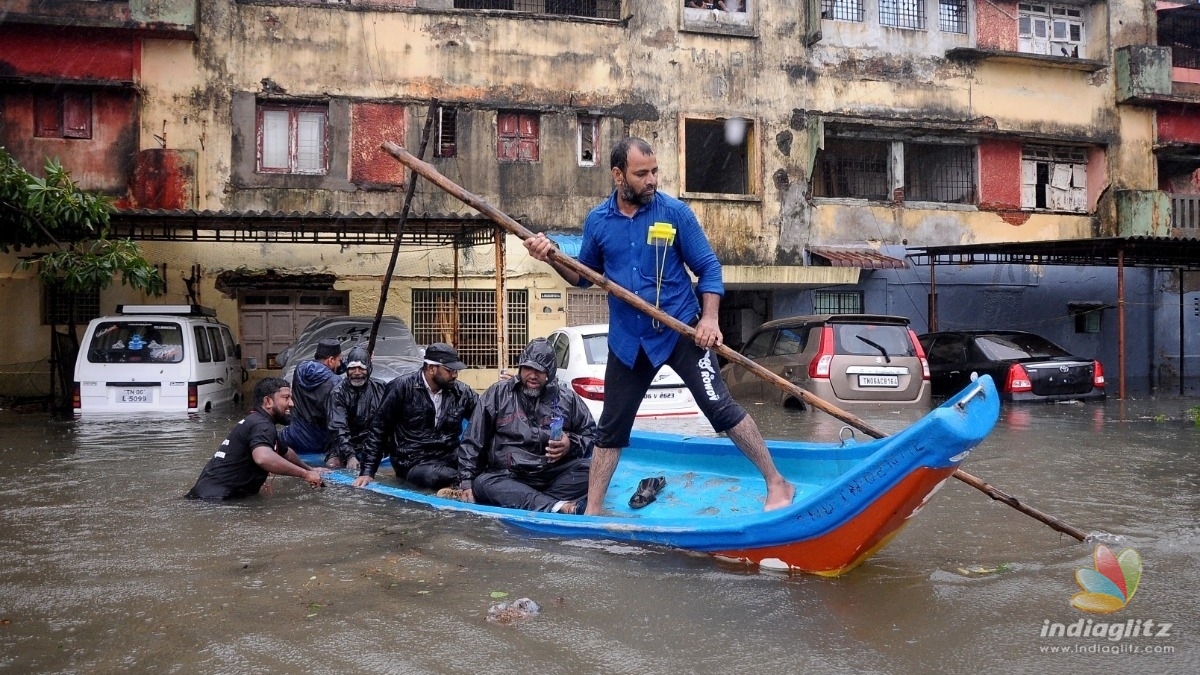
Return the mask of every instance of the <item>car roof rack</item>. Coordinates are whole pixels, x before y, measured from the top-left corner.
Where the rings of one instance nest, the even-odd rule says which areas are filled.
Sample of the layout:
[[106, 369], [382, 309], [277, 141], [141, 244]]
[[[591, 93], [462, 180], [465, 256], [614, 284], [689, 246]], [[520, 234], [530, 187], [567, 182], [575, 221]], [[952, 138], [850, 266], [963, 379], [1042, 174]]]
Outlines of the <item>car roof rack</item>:
[[216, 317], [216, 310], [199, 305], [176, 304], [178, 305], [117, 305], [116, 313], [120, 315], [170, 315]]

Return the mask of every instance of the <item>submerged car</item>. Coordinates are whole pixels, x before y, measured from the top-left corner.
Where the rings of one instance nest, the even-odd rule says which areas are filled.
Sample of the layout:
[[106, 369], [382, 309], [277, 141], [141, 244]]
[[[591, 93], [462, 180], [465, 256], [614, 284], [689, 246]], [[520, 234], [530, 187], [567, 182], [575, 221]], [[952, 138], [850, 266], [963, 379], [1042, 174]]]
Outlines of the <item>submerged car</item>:
[[[762, 325], [741, 350], [742, 355], [822, 399], [835, 404], [881, 404], [889, 406], [930, 407], [929, 365], [907, 318], [899, 316], [856, 314], [825, 314], [798, 316], [771, 321]], [[737, 364], [726, 364], [721, 373], [734, 398], [774, 399], [786, 406], [804, 407], [803, 402]]]
[[[605, 392], [604, 378], [609, 353], [607, 324], [593, 324], [557, 329], [547, 338], [555, 352], [558, 381], [568, 385], [583, 398], [594, 418], [598, 420], [602, 411]], [[637, 418], [695, 416], [701, 414], [690, 391], [679, 376], [669, 366], [664, 366], [656, 375], [638, 410]]]
[[[313, 319], [294, 342], [276, 355], [276, 360], [284, 369], [280, 377], [290, 381], [295, 368], [300, 362], [313, 358], [319, 341], [329, 338], [338, 340], [341, 344], [343, 357], [355, 346], [367, 347], [374, 316], [339, 316]], [[406, 324], [399, 318], [392, 316], [384, 316], [379, 327], [372, 359], [372, 378], [385, 382], [418, 369], [423, 361], [423, 354]]]
[[1033, 401], [1096, 400], [1106, 398], [1104, 373], [1100, 361], [1075, 356], [1051, 341], [1034, 333], [1012, 330], [972, 330], [928, 333], [918, 336], [929, 360], [934, 395], [951, 395], [970, 383], [973, 374], [989, 374], [995, 380], [1002, 399], [1012, 401]]

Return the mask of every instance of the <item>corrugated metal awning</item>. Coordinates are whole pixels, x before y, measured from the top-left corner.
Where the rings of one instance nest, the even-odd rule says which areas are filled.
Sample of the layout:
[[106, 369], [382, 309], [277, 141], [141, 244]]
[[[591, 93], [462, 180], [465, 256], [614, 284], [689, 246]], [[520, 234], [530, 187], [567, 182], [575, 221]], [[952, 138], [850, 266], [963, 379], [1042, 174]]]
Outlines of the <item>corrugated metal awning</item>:
[[808, 247], [812, 265], [817, 266], [850, 267], [862, 269], [905, 269], [909, 266], [905, 260], [885, 255], [869, 248]]

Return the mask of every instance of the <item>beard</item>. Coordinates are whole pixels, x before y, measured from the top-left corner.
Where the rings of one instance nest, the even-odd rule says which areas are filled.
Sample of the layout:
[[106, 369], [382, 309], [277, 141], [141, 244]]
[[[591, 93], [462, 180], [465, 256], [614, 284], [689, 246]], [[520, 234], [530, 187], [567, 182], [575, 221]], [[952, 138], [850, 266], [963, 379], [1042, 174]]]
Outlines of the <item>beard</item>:
[[271, 412], [272, 421], [277, 424], [284, 426], [290, 425], [291, 417], [290, 411], [286, 412], [276, 409]]
[[522, 386], [520, 390], [523, 395], [530, 398], [539, 398], [545, 389], [545, 386], [532, 387], [526, 384], [522, 383]]
[[630, 187], [628, 183], [623, 183], [621, 187], [621, 198], [626, 202], [638, 206], [642, 206], [651, 202], [655, 195], [655, 191], [637, 192]]
[[360, 387], [364, 386], [369, 378], [369, 376], [357, 377], [348, 375], [347, 379], [350, 385], [354, 387]]

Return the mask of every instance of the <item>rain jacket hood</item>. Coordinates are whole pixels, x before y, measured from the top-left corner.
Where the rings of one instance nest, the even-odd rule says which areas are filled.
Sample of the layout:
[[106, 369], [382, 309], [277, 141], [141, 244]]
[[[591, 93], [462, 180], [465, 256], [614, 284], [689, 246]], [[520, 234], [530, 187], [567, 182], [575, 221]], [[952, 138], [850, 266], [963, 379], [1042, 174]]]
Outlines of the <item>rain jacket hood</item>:
[[523, 352], [519, 362], [519, 367], [527, 366], [534, 367], [546, 373], [550, 381], [555, 380], [557, 371], [554, 349], [545, 338], [538, 338], [530, 342]]

